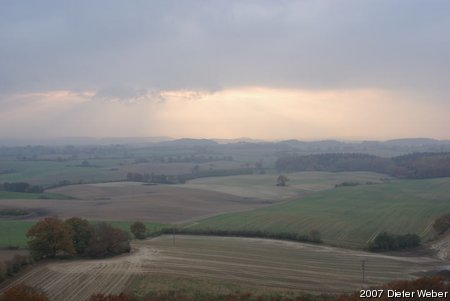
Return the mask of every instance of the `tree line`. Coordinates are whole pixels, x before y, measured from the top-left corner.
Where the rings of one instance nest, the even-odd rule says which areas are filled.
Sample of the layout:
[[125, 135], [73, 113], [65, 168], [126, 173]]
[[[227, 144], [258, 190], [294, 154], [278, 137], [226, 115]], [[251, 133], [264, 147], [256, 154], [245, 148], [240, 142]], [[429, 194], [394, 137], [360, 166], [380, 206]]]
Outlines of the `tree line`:
[[450, 153], [416, 153], [390, 158], [384, 158], [368, 154], [352, 153], [330, 153], [328, 154], [296, 155], [285, 156], [278, 158], [275, 164], [276, 169], [281, 172], [312, 171], [327, 171], [331, 172], [352, 171], [369, 171], [388, 174], [394, 177], [418, 179], [441, 177], [450, 177]]
[[66, 220], [62, 220], [56, 217], [47, 217], [33, 225], [29, 230], [26, 235], [29, 239], [28, 244], [32, 257], [36, 260], [50, 258], [54, 258], [58, 256], [72, 256], [103, 257], [124, 253], [130, 251], [130, 238], [127, 232], [103, 222], [93, 224], [84, 219], [74, 217]]
[[199, 235], [222, 236], [246, 237], [259, 238], [266, 238], [284, 240], [296, 241], [301, 242], [322, 243], [320, 232], [316, 230], [312, 230], [307, 234], [303, 234], [284, 232], [271, 232], [260, 230], [232, 230], [210, 229], [202, 229], [180, 228], [165, 228], [161, 230], [161, 234], [180, 234]]
[[385, 232], [377, 235], [373, 241], [369, 243], [369, 251], [386, 251], [407, 249], [414, 248], [420, 246], [421, 242], [420, 237], [416, 234], [410, 234], [398, 235], [392, 234]]
[[41, 186], [37, 185], [30, 185], [29, 183], [23, 182], [6, 182], [4, 183], [0, 183], [0, 191], [14, 192], [35, 193], [43, 193], [45, 189]]
[[126, 181], [143, 182], [159, 184], [182, 184], [189, 180], [206, 177], [217, 177], [239, 175], [244, 175], [253, 174], [253, 169], [249, 168], [242, 168], [240, 169], [218, 170], [196, 171], [191, 172], [193, 173], [178, 175], [171, 175], [148, 173], [139, 173], [131, 172], [127, 173], [126, 177]]

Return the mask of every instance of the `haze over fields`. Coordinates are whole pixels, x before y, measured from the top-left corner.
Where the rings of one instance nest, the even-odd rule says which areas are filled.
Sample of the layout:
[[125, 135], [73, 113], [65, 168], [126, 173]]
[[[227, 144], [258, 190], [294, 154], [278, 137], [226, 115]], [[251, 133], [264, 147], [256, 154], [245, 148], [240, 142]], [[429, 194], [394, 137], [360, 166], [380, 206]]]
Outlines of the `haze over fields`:
[[446, 1], [355, 1], [143, 1], [76, 1], [66, 2], [46, 1], [1, 1], [0, 9], [0, 137], [19, 138], [65, 137], [70, 136], [117, 137], [159, 136], [205, 138], [228, 138], [247, 137], [276, 140], [285, 139], [384, 139], [410, 137], [450, 138], [449, 65], [450, 2]]
[[166, 0], [29, 1], [0, 0], [0, 300], [79, 301], [121, 300], [125, 301], [296, 300], [312, 301], [357, 300], [361, 294], [370, 297], [392, 288], [399, 292], [432, 289], [434, 294], [447, 296], [450, 286], [450, 0], [194, 0], [188, 1]]

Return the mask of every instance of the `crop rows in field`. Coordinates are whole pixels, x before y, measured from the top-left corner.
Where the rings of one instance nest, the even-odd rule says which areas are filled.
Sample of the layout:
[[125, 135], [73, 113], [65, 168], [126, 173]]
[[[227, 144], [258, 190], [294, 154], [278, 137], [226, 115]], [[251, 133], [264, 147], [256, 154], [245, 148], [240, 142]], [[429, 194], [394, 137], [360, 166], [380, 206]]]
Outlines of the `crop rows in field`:
[[[314, 293], [327, 292], [338, 292], [355, 290], [363, 286], [371, 286], [398, 279], [412, 278], [412, 273], [440, 264], [439, 260], [428, 258], [402, 258], [307, 244], [258, 239], [181, 236], [175, 236], [175, 240], [170, 236], [164, 236], [153, 239], [144, 244], [158, 250], [158, 260], [144, 266], [144, 275], [148, 273], [159, 275], [172, 275], [210, 279], [216, 279], [222, 282], [232, 282], [259, 287], [278, 288], [305, 291]], [[361, 268], [362, 260], [365, 260], [366, 272], [366, 282], [362, 284], [362, 272]], [[148, 279], [151, 286], [151, 275]]]
[[113, 259], [97, 260], [87, 260], [63, 262], [56, 262], [40, 265], [18, 278], [3, 289], [5, 289], [16, 284], [21, 283], [43, 290], [52, 301], [82, 301], [88, 299], [93, 293], [117, 294], [124, 291], [135, 276], [142, 272], [141, 268], [144, 261], [154, 256], [148, 248], [143, 248], [131, 255], [118, 257]]
[[396, 180], [388, 183], [350, 187], [342, 187], [316, 193], [305, 198], [248, 212], [232, 213], [209, 218], [192, 225], [191, 229], [250, 230], [261, 230], [271, 232], [286, 232], [302, 234], [307, 234], [312, 230], [318, 230], [326, 243], [347, 247], [360, 248], [365, 246], [379, 233], [383, 231], [400, 234], [415, 233], [421, 236], [424, 241], [431, 237], [433, 233], [431, 225], [435, 218], [446, 212], [450, 212], [450, 178], [445, 178], [428, 180]]
[[[138, 278], [148, 284], [144, 286], [151, 291], [153, 285], [159, 285], [151, 281], [163, 275], [171, 277], [185, 277], [191, 279], [214, 279], [223, 283], [235, 283], [247, 285], [251, 287], [301, 291], [316, 293], [351, 291], [366, 286], [371, 286], [394, 280], [415, 277], [411, 274], [438, 267], [443, 263], [436, 259], [425, 257], [411, 257], [403, 258], [315, 245], [271, 240], [215, 237], [187, 236], [163, 236], [149, 240], [134, 243], [133, 247], [138, 250], [131, 254], [110, 259], [98, 260], [84, 260], [53, 262], [39, 265], [21, 276], [8, 285], [24, 283], [41, 289], [46, 292], [52, 301], [84, 301], [93, 293], [119, 293], [125, 290], [137, 291], [130, 285]], [[362, 283], [361, 261], [365, 260], [366, 272], [365, 283]], [[141, 291], [140, 295], [145, 295], [146, 291]]]
[[384, 175], [370, 172], [341, 172], [337, 173], [327, 172], [314, 172], [301, 172], [286, 174], [289, 180], [287, 186], [283, 187], [276, 186], [278, 174], [246, 175], [223, 177], [218, 177], [202, 178], [189, 181], [187, 184], [179, 185], [182, 187], [200, 189], [225, 193], [245, 197], [249, 197], [274, 200], [279, 200], [306, 195], [315, 192], [332, 188], [336, 185], [344, 182], [375, 183], [380, 183], [382, 178], [388, 178]]

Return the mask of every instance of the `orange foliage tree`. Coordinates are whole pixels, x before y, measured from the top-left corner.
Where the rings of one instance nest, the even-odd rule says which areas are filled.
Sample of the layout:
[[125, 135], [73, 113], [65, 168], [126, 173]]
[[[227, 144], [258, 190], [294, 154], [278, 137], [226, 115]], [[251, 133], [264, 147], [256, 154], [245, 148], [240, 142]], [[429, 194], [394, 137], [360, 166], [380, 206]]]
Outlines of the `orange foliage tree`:
[[44, 293], [40, 292], [33, 288], [23, 284], [19, 284], [6, 289], [0, 297], [0, 301], [48, 301], [48, 299]]
[[36, 259], [49, 258], [53, 258], [59, 253], [65, 253], [71, 255], [75, 253], [72, 237], [73, 236], [71, 227], [56, 217], [47, 217], [33, 225], [27, 233], [27, 237], [31, 239], [27, 242], [32, 255]]

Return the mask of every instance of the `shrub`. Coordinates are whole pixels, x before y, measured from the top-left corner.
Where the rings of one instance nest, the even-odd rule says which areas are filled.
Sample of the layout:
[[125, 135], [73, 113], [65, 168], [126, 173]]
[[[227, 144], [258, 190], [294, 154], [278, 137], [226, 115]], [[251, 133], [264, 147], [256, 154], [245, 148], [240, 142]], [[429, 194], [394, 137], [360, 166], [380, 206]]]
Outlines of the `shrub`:
[[441, 216], [435, 220], [433, 224], [433, 228], [439, 235], [444, 234], [449, 228], [450, 230], [450, 213], [448, 213], [446, 214]]
[[377, 235], [373, 242], [369, 243], [369, 250], [374, 251], [384, 251], [405, 249], [412, 248], [420, 246], [420, 237], [416, 234], [395, 235], [385, 232], [382, 233]]
[[13, 286], [4, 291], [4, 292], [0, 297], [0, 301], [48, 301], [48, 299], [44, 293], [23, 284], [20, 284]]
[[145, 224], [141, 223], [143, 222], [136, 221], [138, 222], [134, 222], [130, 227], [131, 232], [132, 232], [136, 239], [145, 239], [146, 237], [146, 229], [147, 231]]

